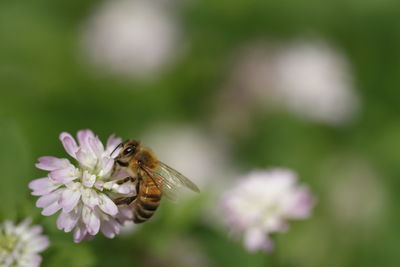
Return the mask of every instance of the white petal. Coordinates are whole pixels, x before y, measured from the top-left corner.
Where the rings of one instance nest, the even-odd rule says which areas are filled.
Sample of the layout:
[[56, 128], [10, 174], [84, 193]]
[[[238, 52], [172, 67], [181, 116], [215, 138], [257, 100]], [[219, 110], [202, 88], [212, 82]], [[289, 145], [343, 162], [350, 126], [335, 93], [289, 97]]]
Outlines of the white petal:
[[49, 216], [54, 214], [55, 213], [59, 210], [61, 209], [61, 205], [57, 202], [59, 201], [56, 201], [54, 202], [50, 205], [43, 209], [42, 213], [41, 214], [45, 216]]
[[43, 170], [52, 171], [58, 169], [67, 167], [70, 163], [68, 159], [62, 158], [58, 158], [50, 156], [39, 157], [39, 163], [35, 164], [36, 167]]
[[60, 198], [61, 192], [65, 189], [60, 189], [50, 194], [49, 194], [41, 196], [36, 202], [36, 206], [40, 208], [45, 208], [49, 206], [55, 202], [57, 202]]
[[65, 212], [67, 213], [73, 210], [77, 204], [81, 196], [81, 194], [80, 190], [75, 190], [67, 188], [63, 191], [61, 198], [60, 199], [60, 204], [63, 208], [63, 212]]
[[68, 133], [64, 132], [62, 133], [61, 133], [59, 138], [62, 143], [64, 147], [67, 152], [71, 157], [76, 158], [75, 154], [77, 151], [79, 147], [77, 146], [76, 142], [72, 136]]
[[49, 177], [54, 180], [64, 184], [68, 183], [76, 179], [79, 175], [79, 171], [72, 165], [71, 165], [66, 168], [55, 170], [49, 173]]
[[112, 200], [107, 196], [104, 194], [100, 193], [98, 194], [99, 200], [99, 204], [98, 204], [101, 210], [108, 214], [112, 216], [115, 216], [118, 212], [118, 208]]
[[89, 173], [89, 172], [85, 170], [82, 176], [82, 184], [85, 186], [90, 188], [93, 187], [93, 186], [96, 181], [96, 175], [93, 175]]
[[98, 232], [100, 228], [100, 219], [97, 213], [93, 210], [85, 206], [82, 211], [82, 219], [86, 226], [87, 230], [87, 232], [91, 235], [96, 235]]

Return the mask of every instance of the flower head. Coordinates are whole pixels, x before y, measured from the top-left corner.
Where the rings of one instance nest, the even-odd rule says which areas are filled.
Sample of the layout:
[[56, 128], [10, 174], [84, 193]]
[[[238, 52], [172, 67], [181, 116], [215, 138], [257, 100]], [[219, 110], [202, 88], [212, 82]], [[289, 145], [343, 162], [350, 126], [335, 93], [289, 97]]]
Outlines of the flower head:
[[60, 133], [60, 139], [67, 153], [76, 161], [76, 165], [72, 164], [68, 159], [49, 156], [41, 157], [35, 167], [49, 172], [47, 177], [34, 180], [28, 186], [33, 190], [32, 195], [41, 196], [36, 203], [37, 207], [43, 208], [42, 215], [49, 216], [61, 210], [57, 220], [57, 227], [68, 233], [75, 228], [74, 241], [78, 242], [96, 235], [100, 231], [107, 237], [112, 238], [118, 233], [120, 224], [117, 219], [120, 209], [113, 203], [112, 198], [121, 195], [135, 195], [135, 187], [131, 182], [119, 185], [112, 179], [114, 159], [118, 152], [112, 153], [121, 141], [120, 139], [110, 135], [105, 148], [97, 136], [90, 130], [82, 130], [77, 133], [78, 143], [69, 133]]
[[16, 225], [10, 221], [6, 221], [0, 225], [0, 266], [9, 267], [13, 266], [26, 267], [32, 267], [39, 266], [41, 262], [41, 256], [37, 253], [44, 251], [49, 245], [49, 241], [47, 237], [41, 234], [43, 230], [41, 226], [33, 225], [35, 226], [30, 226], [31, 220], [27, 219]]
[[221, 203], [222, 212], [223, 212], [226, 224], [232, 228], [233, 232], [243, 234], [245, 246], [249, 251], [254, 251], [259, 250], [270, 251], [273, 246], [272, 240], [269, 238], [269, 234], [275, 232], [285, 232], [288, 228], [287, 220], [292, 219], [304, 219], [310, 216], [310, 213], [314, 203], [313, 198], [307, 188], [296, 184], [297, 177], [295, 173], [287, 169], [273, 169], [271, 170], [253, 172], [241, 178], [237, 185], [223, 196]]

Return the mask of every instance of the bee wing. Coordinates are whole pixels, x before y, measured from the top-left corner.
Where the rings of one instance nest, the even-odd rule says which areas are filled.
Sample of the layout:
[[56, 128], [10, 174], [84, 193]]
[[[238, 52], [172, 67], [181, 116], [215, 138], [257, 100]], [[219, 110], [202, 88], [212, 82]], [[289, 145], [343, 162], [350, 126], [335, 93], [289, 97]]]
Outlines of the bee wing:
[[159, 161], [159, 167], [154, 170], [149, 168], [144, 167], [146, 172], [152, 180], [153, 179], [163, 192], [164, 196], [173, 201], [177, 201], [179, 193], [182, 188], [188, 188], [195, 192], [201, 192], [196, 185], [182, 174], [165, 164]]
[[176, 187], [185, 187], [195, 192], [199, 193], [200, 191], [198, 187], [190, 180], [182, 174], [177, 171], [169, 166], [162, 162], [159, 162], [159, 167], [158, 169], [160, 173], [168, 182]]

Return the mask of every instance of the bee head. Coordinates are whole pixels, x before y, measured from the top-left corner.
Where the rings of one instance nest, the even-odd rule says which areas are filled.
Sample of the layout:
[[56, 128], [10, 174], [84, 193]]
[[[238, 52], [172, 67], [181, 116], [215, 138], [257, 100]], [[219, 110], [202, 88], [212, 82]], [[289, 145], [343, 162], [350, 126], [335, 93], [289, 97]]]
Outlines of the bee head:
[[118, 156], [116, 157], [115, 161], [118, 165], [122, 167], [126, 167], [128, 166], [130, 161], [136, 154], [140, 145], [139, 141], [133, 140], [128, 140], [118, 145], [122, 148], [121, 149]]

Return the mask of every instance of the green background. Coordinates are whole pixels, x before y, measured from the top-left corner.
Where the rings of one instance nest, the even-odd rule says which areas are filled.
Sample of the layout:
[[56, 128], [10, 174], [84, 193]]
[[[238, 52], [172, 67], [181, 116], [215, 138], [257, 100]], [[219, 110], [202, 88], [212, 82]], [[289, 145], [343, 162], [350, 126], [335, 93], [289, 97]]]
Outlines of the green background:
[[[343, 0], [327, 1], [305, 0], [258, 1], [254, 0], [199, 0], [183, 6], [179, 14], [191, 49], [167, 71], [152, 81], [126, 80], [118, 77], [94, 75], [78, 56], [77, 47], [81, 24], [99, 1], [1, 0], [0, 8], [0, 221], [7, 219], [20, 220], [28, 216], [34, 218], [34, 223], [43, 225], [52, 245], [43, 255], [43, 266], [189, 266], [301, 266], [397, 266], [400, 261], [400, 219], [398, 208], [400, 201], [400, 89], [400, 5], [399, 1]], [[203, 219], [209, 197], [207, 192], [179, 206], [165, 204], [154, 218], [132, 234], [109, 240], [99, 235], [94, 241], [74, 244], [70, 235], [56, 229], [55, 216], [42, 217], [27, 187], [28, 181], [42, 176], [43, 172], [33, 168], [37, 158], [44, 155], [65, 156], [64, 151], [57, 138], [61, 131], [75, 132], [80, 129], [90, 128], [104, 140], [113, 132], [124, 138], [139, 136], [156, 124], [183, 123], [194, 124], [212, 132], [210, 107], [227, 75], [229, 63], [239, 47], [249, 41], [266, 37], [286, 41], [310, 33], [328, 40], [348, 56], [363, 107], [356, 121], [347, 126], [333, 127], [314, 123], [284, 112], [260, 113], [255, 116], [255, 127], [243, 134], [224, 133], [224, 137], [231, 142], [231, 155], [237, 168], [243, 172], [268, 166], [284, 166], [297, 170], [303, 183], [308, 183], [318, 200], [313, 216], [309, 220], [293, 222], [289, 233], [274, 236], [276, 250], [270, 254], [245, 252], [241, 243], [228, 237], [228, 231], [217, 222]], [[342, 219], [330, 202], [336, 179], [353, 179], [353, 187], [348, 188], [350, 197], [340, 202], [351, 220]], [[365, 216], [359, 211], [367, 210], [375, 201], [364, 188], [380, 186], [383, 200], [375, 216]], [[363, 178], [361, 168], [372, 169], [377, 180], [371, 185]], [[347, 204], [357, 208], [347, 210]], [[352, 192], [358, 199], [353, 203]], [[354, 179], [349, 172], [359, 177]]]

